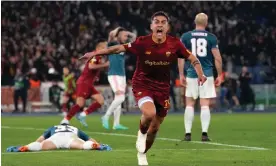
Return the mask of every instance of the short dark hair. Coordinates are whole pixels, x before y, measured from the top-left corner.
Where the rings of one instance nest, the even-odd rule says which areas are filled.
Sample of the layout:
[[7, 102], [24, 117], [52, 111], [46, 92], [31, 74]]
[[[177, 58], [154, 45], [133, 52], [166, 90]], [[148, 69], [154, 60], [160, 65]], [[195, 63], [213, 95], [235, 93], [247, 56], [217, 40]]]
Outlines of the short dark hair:
[[123, 31], [127, 31], [125, 28], [121, 27], [117, 30], [117, 32], [115, 36], [116, 37], [118, 37], [119, 33]]
[[105, 40], [107, 39], [101, 38], [97, 40], [96, 41], [97, 44], [103, 42], [107, 41]]
[[168, 23], [170, 21], [169, 17], [167, 13], [163, 11], [158, 11], [154, 13], [151, 17], [151, 21], [153, 21], [154, 17], [159, 16], [163, 16], [167, 19]]

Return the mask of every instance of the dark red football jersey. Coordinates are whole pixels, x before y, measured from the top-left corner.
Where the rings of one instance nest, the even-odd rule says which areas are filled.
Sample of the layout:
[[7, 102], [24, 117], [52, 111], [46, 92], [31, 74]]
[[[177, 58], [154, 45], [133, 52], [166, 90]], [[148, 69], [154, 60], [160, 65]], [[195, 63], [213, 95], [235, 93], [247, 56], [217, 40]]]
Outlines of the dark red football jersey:
[[166, 41], [160, 44], [155, 43], [152, 39], [152, 34], [147, 36], [143, 36], [139, 37], [132, 43], [125, 44], [124, 46], [127, 51], [128, 52], [137, 56], [136, 69], [134, 75], [132, 79], [133, 88], [144, 88], [149, 90], [158, 91], [169, 92], [170, 82], [170, 71], [172, 63], [179, 58], [183, 58], [187, 59], [191, 54], [180, 41], [179, 39], [171, 36], [167, 35]]
[[77, 81], [77, 84], [84, 83], [89, 84], [93, 84], [96, 78], [98, 77], [100, 70], [98, 69], [95, 70], [89, 69], [89, 63], [98, 64], [102, 63], [102, 60], [100, 56], [95, 56], [97, 57], [93, 57], [89, 62], [86, 62], [85, 66], [80, 76]]

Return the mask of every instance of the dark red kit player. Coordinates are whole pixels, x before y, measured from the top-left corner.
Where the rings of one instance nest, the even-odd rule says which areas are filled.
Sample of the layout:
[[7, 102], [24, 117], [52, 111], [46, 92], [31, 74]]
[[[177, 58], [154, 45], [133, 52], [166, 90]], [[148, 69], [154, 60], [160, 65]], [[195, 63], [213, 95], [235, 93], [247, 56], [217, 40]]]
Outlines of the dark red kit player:
[[171, 64], [179, 58], [184, 58], [191, 61], [198, 75], [199, 83], [202, 84], [207, 80], [203, 73], [199, 60], [186, 49], [179, 39], [168, 35], [167, 34], [169, 27], [169, 16], [164, 12], [160, 11], [153, 14], [151, 26], [152, 34], [139, 37], [132, 43], [110, 47], [102, 50], [87, 53], [81, 58], [91, 58], [97, 55], [101, 55], [116, 54], [122, 52], [126, 52], [137, 56], [136, 70], [132, 79], [133, 91], [136, 101], [142, 113], [140, 124], [140, 130], [138, 131], [138, 135], [136, 143], [138, 162], [139, 165], [148, 165], [146, 153], [149, 150], [153, 143], [160, 126], [164, 119], [170, 106], [169, 97], [170, 75], [170, 70]]
[[[99, 74], [99, 69], [102, 68], [106, 67], [110, 64], [108, 63], [102, 63], [101, 60], [102, 60], [100, 56], [96, 56], [86, 61], [86, 62], [84, 70], [82, 72], [81, 76], [78, 78], [76, 86], [76, 97], [77, 95], [76, 104], [72, 106], [70, 110], [63, 120], [62, 119], [61, 123], [69, 124], [69, 122], [73, 116], [77, 113], [81, 111], [85, 105], [86, 98], [87, 99], [92, 98], [94, 101], [87, 109], [80, 113], [80, 114], [77, 118], [81, 123], [82, 124], [86, 127], [88, 126], [85, 120], [86, 115], [87, 115], [93, 112], [99, 108], [104, 104], [104, 99], [102, 95], [95, 89], [94, 84], [94, 83], [97, 78]], [[106, 48], [107, 44], [106, 42], [99, 42], [96, 47], [96, 50], [100, 50]]]

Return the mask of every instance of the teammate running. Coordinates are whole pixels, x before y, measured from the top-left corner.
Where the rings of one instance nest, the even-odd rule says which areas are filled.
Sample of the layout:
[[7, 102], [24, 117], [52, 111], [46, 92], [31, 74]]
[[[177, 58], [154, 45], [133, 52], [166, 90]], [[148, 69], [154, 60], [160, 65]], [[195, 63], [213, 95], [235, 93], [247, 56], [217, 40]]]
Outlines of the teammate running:
[[[98, 69], [106, 67], [110, 64], [108, 63], [102, 63], [101, 61], [101, 57], [97, 56], [98, 57], [94, 57], [88, 61], [86, 61], [85, 67], [77, 81], [77, 85], [76, 96], [77, 96], [76, 103], [74, 106], [72, 106], [69, 112], [61, 122], [62, 123], [69, 124], [69, 122], [74, 115], [78, 112], [82, 110], [85, 105], [86, 98], [87, 99], [92, 98], [94, 101], [85, 111], [81, 112], [79, 116], [77, 118], [81, 123], [83, 125], [86, 127], [88, 126], [85, 120], [86, 116], [91, 113], [95, 111], [99, 108], [104, 104], [104, 97], [95, 89], [94, 84], [93, 86], [95, 80], [98, 76], [100, 71]], [[96, 47], [97, 52], [98, 51], [102, 49], [106, 48], [107, 43], [105, 42], [99, 42]]]

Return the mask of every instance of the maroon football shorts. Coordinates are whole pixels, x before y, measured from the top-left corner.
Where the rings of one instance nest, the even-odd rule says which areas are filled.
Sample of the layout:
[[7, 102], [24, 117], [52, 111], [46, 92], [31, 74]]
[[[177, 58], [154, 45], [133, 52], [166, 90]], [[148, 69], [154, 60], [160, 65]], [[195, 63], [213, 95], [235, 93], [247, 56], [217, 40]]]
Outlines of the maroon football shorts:
[[95, 89], [94, 85], [85, 83], [77, 83], [76, 93], [77, 97], [82, 97], [86, 99], [92, 98], [91, 97], [92, 95], [99, 94], [99, 92]]
[[133, 88], [133, 93], [137, 104], [139, 105], [139, 100], [140, 100], [141, 103], [142, 100], [139, 99], [146, 99], [148, 97], [152, 99], [156, 108], [156, 114], [161, 117], [166, 117], [167, 114], [170, 107], [169, 94], [169, 92], [160, 92], [149, 90], [147, 90], [143, 88]]

